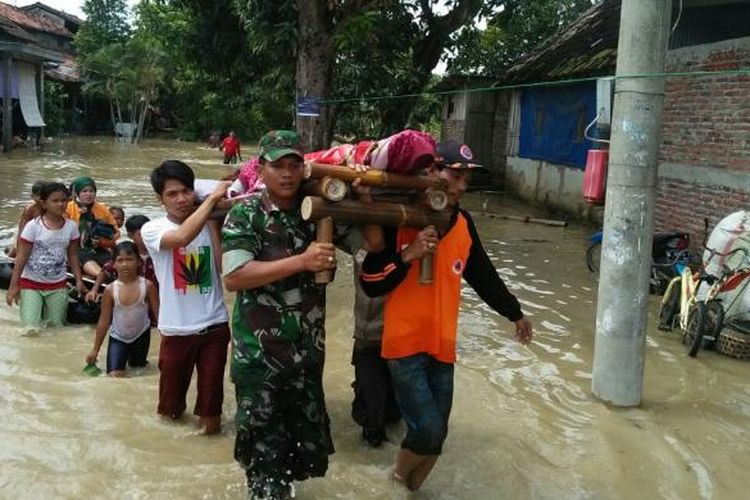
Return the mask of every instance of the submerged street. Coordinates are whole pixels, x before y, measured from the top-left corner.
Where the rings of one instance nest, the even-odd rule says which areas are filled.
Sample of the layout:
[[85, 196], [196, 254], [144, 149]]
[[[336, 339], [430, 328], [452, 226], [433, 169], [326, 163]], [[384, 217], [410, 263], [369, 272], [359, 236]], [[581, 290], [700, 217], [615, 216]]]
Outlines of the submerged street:
[[[740, 498], [746, 490], [742, 471], [749, 467], [750, 365], [703, 350], [695, 360], [688, 357], [677, 333], [657, 331], [658, 297], [651, 297], [643, 404], [639, 409], [612, 409], [594, 399], [590, 389], [598, 282], [585, 269], [586, 238], [595, 228], [575, 225], [563, 228], [501, 220], [481, 213], [555, 217], [496, 193], [475, 193], [465, 196], [490, 257], [535, 326], [535, 340], [526, 348], [512, 340], [512, 324], [495, 314], [466, 286], [461, 310], [455, 398], [446, 448], [432, 475], [414, 498], [535, 498]], [[245, 498], [245, 478], [232, 456], [235, 405], [232, 384], [226, 385], [222, 436], [202, 438], [192, 417], [177, 423], [166, 423], [156, 417], [158, 334], [154, 329], [148, 366], [121, 380], [88, 377], [81, 371], [93, 338], [94, 326], [72, 326], [23, 337], [16, 308], [0, 307], [3, 341], [0, 345], [0, 460], [0, 498]], [[149, 171], [165, 159], [182, 159], [204, 178], [218, 178], [231, 173], [218, 152], [194, 143], [147, 141], [140, 147], [115, 144], [108, 138], [82, 138], [51, 142], [42, 153], [19, 151], [0, 162], [0, 244], [10, 243], [19, 214], [30, 198], [30, 186], [36, 179], [69, 181], [82, 173], [96, 178], [99, 202], [123, 207], [127, 217], [139, 213], [152, 217], [161, 214], [148, 181]], [[297, 488], [297, 498], [407, 498], [407, 492], [386, 479], [404, 429], [402, 424], [389, 430], [390, 442], [377, 449], [367, 448], [350, 416], [353, 281], [350, 258], [340, 254], [336, 280], [328, 288], [325, 388], [336, 450], [326, 477], [305, 482]]]

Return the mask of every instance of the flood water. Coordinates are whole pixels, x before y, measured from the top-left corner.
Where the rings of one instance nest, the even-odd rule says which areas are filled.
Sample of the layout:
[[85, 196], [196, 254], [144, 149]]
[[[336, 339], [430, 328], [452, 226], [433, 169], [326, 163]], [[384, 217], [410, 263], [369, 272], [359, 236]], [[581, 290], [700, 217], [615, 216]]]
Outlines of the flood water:
[[[647, 345], [644, 402], [639, 409], [612, 409], [598, 402], [590, 393], [597, 283], [586, 271], [584, 256], [589, 228], [530, 225], [479, 215], [483, 204], [490, 212], [529, 215], [542, 213], [496, 194], [471, 194], [467, 200], [492, 260], [535, 324], [536, 338], [528, 348], [511, 341], [511, 324], [484, 305], [469, 288], [465, 288], [460, 323], [454, 406], [444, 453], [421, 492], [411, 496], [386, 480], [404, 428], [389, 429], [392, 442], [374, 450], [363, 445], [358, 427], [350, 421], [352, 305], [351, 267], [343, 255], [336, 281], [328, 287], [327, 357], [325, 388], [336, 448], [327, 476], [297, 485], [297, 498], [553, 499], [584, 498], [743, 498], [747, 490], [743, 471], [750, 470], [750, 383], [750, 364], [702, 351], [697, 359], [688, 358], [676, 334], [656, 330], [657, 298], [652, 298]], [[0, 498], [139, 498], [180, 499], [245, 498], [244, 476], [232, 459], [234, 405], [232, 384], [226, 383], [223, 436], [200, 437], [194, 420], [167, 424], [156, 417], [158, 337], [153, 333], [150, 366], [122, 380], [86, 377], [81, 371], [93, 341], [93, 326], [79, 326], [47, 331], [36, 337], [22, 337], [17, 308], [7, 308], [3, 291], [0, 295]], [[137, 148], [113, 144], [109, 139], [69, 139], [47, 145], [44, 152], [21, 151], [0, 159], [0, 243], [7, 244], [34, 180], [69, 180], [84, 173], [97, 179], [99, 201], [125, 208], [126, 215], [161, 213], [147, 180], [148, 171], [166, 158], [180, 158], [195, 168], [200, 177], [221, 177], [230, 171], [220, 163], [220, 153], [187, 143], [153, 141]]]

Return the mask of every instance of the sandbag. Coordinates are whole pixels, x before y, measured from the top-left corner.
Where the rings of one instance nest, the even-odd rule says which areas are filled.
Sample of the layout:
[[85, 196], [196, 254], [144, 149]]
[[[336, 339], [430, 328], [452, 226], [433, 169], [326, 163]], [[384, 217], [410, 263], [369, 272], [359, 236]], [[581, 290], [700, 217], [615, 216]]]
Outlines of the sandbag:
[[[706, 244], [707, 248], [703, 256], [704, 266], [706, 273], [717, 277], [722, 275], [725, 267], [729, 269], [736, 269], [740, 267], [745, 267], [749, 264], [744, 252], [738, 252], [727, 257], [714, 254], [711, 250], [724, 254], [739, 248], [744, 248], [750, 256], [750, 212], [742, 210], [733, 213], [721, 220], [712, 231]], [[750, 318], [750, 285], [743, 290], [742, 284], [736, 291], [719, 294], [726, 308], [731, 306], [730, 310], [725, 311], [726, 317], [733, 316], [744, 318]], [[702, 287], [698, 294], [698, 298], [705, 294], [706, 287]], [[742, 293], [741, 297], [737, 297], [737, 293]]]

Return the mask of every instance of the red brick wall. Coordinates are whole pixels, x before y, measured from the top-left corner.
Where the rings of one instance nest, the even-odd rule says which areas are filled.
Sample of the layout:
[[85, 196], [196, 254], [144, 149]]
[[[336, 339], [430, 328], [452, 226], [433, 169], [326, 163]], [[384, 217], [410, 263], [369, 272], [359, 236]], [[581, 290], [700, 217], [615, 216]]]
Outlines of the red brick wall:
[[750, 208], [750, 193], [746, 190], [714, 186], [703, 186], [684, 180], [660, 178], [655, 224], [657, 231], [682, 231], [691, 233], [691, 243], [694, 249], [704, 244], [705, 229], [704, 220], [708, 218], [709, 228], [709, 234], [717, 222], [729, 214], [738, 210]]
[[[661, 162], [682, 166], [678, 169], [672, 168], [669, 177], [660, 176], [656, 213], [656, 230], [685, 230], [692, 234], [694, 243], [701, 243], [704, 231], [704, 218], [708, 218], [710, 227], [727, 214], [750, 206], [750, 108], [750, 75], [710, 77], [678, 77], [667, 79], [662, 133]], [[667, 72], [750, 69], [750, 37], [711, 44], [684, 48], [669, 53]], [[722, 171], [748, 175], [744, 182], [735, 176], [721, 176]]]

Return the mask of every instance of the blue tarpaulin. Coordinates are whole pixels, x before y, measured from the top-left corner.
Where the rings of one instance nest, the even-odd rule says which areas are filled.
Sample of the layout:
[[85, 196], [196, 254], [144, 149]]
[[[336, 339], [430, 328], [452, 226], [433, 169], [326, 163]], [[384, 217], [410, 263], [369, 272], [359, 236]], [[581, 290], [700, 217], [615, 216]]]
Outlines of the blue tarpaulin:
[[554, 163], [585, 167], [587, 151], [592, 147], [592, 143], [584, 138], [584, 128], [596, 117], [596, 86], [594, 81], [582, 84], [567, 86], [524, 89], [521, 99], [521, 113], [519, 147], [519, 157], [537, 159]]

